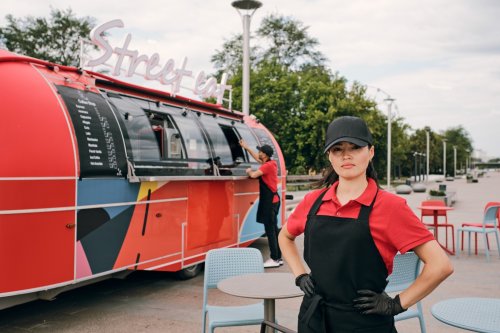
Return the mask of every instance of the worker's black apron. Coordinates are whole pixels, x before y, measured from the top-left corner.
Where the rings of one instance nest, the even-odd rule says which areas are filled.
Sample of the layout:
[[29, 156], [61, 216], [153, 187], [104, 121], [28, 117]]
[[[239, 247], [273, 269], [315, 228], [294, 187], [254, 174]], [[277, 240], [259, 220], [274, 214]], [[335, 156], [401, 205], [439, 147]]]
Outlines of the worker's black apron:
[[270, 188], [265, 184], [261, 177], [259, 177], [259, 184], [260, 198], [257, 211], [257, 222], [263, 223], [268, 240], [270, 251], [270, 256], [274, 261], [281, 259], [282, 254], [279, 246], [278, 239], [279, 229], [277, 225], [277, 216], [280, 205], [280, 201], [273, 203], [274, 196], [277, 195], [277, 192], [272, 192]]
[[265, 183], [262, 179], [262, 177], [259, 177], [259, 202], [257, 210], [257, 214], [256, 218], [257, 222], [265, 224], [271, 224], [276, 223], [276, 216], [279, 210], [280, 202], [273, 204], [273, 200], [275, 195], [277, 195], [277, 192], [273, 192]]
[[304, 296], [299, 315], [299, 333], [321, 332], [336, 333], [361, 332], [368, 333], [396, 333], [393, 316], [371, 315], [364, 315], [358, 312], [353, 306], [353, 299], [358, 297], [356, 290], [367, 289], [380, 293], [384, 291], [388, 274], [386, 267], [370, 233], [369, 224], [369, 216], [374, 204], [377, 193], [369, 207], [362, 204], [358, 219], [316, 215], [326, 191], [316, 200], [308, 214], [305, 230], [304, 251], [304, 258], [311, 270], [312, 277], [315, 284], [315, 293], [313, 297]]

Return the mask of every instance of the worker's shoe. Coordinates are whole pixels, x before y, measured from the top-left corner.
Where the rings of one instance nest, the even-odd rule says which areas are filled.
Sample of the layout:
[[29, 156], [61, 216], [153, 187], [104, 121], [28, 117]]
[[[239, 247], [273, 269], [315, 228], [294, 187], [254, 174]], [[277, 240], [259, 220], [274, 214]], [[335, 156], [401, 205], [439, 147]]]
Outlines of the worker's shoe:
[[266, 262], [265, 260], [264, 265], [263, 263], [264, 268], [270, 268], [279, 267], [280, 265], [279, 261], [277, 259], [276, 261], [270, 258]]

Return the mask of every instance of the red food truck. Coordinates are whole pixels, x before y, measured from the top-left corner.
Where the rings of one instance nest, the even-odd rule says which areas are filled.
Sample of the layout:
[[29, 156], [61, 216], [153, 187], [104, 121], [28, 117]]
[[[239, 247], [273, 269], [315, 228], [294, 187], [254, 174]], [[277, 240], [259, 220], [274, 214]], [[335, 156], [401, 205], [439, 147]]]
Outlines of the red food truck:
[[247, 246], [264, 234], [263, 226], [255, 222], [258, 199], [258, 181], [247, 177], [244, 170], [249, 167], [258, 168], [258, 164], [237, 143], [242, 138], [252, 146], [268, 144], [274, 147], [279, 168], [279, 191], [282, 202], [279, 221], [283, 221], [286, 171], [282, 154], [276, 141], [267, 129], [255, 119], [216, 105], [172, 95], [168, 93], [123, 82], [99, 73], [54, 64], [0, 50], [0, 262], [3, 272], [0, 276], [0, 309], [35, 299], [51, 299], [60, 292], [110, 277], [122, 276], [135, 270], [175, 271], [185, 279], [197, 274], [208, 250], [215, 248]]

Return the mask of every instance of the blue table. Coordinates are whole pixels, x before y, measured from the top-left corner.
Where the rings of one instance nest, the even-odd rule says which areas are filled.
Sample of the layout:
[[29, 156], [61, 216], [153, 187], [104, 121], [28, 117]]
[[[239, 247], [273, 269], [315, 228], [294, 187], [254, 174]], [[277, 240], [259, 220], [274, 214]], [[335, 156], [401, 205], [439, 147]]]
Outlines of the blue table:
[[500, 333], [500, 299], [490, 298], [456, 298], [442, 301], [437, 303], [431, 308], [431, 312], [434, 317], [444, 323], [456, 327], [476, 332], [493, 333]]

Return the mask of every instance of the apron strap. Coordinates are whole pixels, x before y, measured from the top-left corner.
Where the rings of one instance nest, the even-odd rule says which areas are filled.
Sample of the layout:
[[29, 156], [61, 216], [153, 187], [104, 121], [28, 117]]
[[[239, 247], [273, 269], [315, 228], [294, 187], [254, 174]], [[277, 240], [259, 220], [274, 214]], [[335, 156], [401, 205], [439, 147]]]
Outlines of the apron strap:
[[329, 189], [330, 188], [326, 188], [325, 191], [322, 192], [315, 201], [310, 210], [308, 214], [308, 220], [310, 216], [315, 216], [320, 207], [322, 203], [322, 200], [324, 196]]
[[360, 212], [358, 216], [358, 221], [363, 222], [368, 222], [369, 218], [369, 216], [376, 200], [378, 193], [378, 189], [377, 187], [377, 191], [370, 205], [371, 206], [367, 206], [361, 205], [362, 206]]

